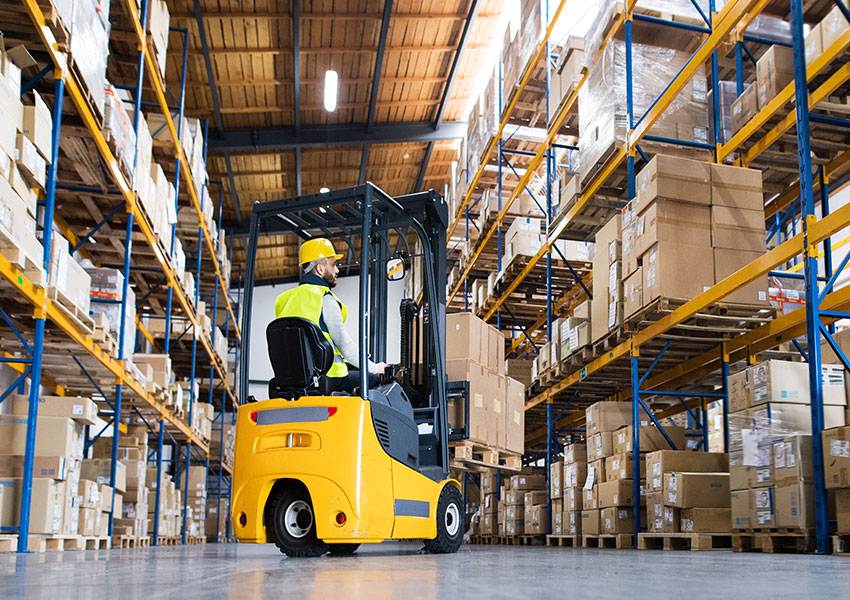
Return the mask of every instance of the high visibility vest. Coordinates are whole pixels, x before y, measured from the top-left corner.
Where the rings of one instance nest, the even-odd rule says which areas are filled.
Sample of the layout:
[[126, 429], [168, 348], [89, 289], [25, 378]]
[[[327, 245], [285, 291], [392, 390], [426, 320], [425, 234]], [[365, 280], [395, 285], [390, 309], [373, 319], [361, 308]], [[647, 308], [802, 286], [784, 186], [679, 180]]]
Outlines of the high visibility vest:
[[277, 318], [288, 317], [297, 317], [306, 319], [316, 324], [320, 329], [325, 338], [331, 343], [334, 353], [334, 361], [326, 376], [336, 378], [348, 376], [348, 368], [341, 353], [337, 348], [332, 339], [322, 318], [322, 305], [324, 296], [329, 293], [340, 306], [344, 323], [347, 317], [347, 309], [340, 299], [334, 295], [330, 289], [325, 286], [304, 283], [282, 293], [277, 298], [275, 304], [275, 313]]

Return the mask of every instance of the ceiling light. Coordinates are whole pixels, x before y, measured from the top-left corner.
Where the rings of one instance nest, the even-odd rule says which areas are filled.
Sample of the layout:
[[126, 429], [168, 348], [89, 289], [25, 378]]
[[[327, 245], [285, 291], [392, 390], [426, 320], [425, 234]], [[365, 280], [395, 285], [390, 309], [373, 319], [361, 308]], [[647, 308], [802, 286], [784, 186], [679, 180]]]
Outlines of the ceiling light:
[[409, 153], [405, 153], [403, 156], [404, 159], [408, 159], [409, 157]]
[[327, 193], [331, 190], [327, 187], [323, 187], [318, 191], [321, 193]]
[[326, 208], [321, 206], [320, 205], [319, 210], [323, 214], [327, 212]]
[[338, 92], [339, 77], [337, 72], [333, 70], [328, 70], [325, 74], [324, 97], [324, 107], [327, 112], [332, 112], [336, 111]]

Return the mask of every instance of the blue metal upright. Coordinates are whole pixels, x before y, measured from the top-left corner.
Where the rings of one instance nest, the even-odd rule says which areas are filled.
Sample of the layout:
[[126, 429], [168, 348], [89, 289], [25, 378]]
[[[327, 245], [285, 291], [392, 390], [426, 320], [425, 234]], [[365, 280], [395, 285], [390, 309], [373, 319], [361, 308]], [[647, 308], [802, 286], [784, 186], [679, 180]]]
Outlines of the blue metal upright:
[[806, 300], [805, 306], [807, 329], [809, 379], [811, 403], [811, 420], [814, 468], [814, 507], [817, 554], [829, 554], [831, 550], [827, 509], [827, 495], [825, 485], [822, 434], [824, 425], [820, 338], [822, 326], [819, 306], [821, 297], [818, 285], [818, 269], [817, 244], [810, 244], [808, 240], [808, 227], [817, 219], [814, 208], [808, 97], [802, 0], [791, 0], [791, 21], [795, 84], [796, 118], [800, 194], [804, 243], [804, 265]]
[[160, 514], [161, 493], [162, 483], [162, 460], [165, 427], [164, 420], [160, 418], [157, 440], [157, 450], [156, 469], [157, 469], [154, 513], [153, 536], [152, 545], [158, 545]]
[[[35, 309], [35, 326], [30, 373], [30, 385], [28, 402], [27, 425], [23, 472], [21, 483], [21, 505], [19, 523], [18, 552], [28, 552], [28, 543], [37, 421], [37, 416], [42, 366], [42, 354], [45, 330], [45, 312], [43, 306]], [[50, 281], [50, 272], [53, 220], [55, 205], [55, 197], [64, 89], [64, 80], [60, 77], [55, 80], [54, 89], [54, 103], [52, 115], [51, 161], [47, 173], [44, 208], [42, 213], [43, 237], [43, 258], [42, 265]]]

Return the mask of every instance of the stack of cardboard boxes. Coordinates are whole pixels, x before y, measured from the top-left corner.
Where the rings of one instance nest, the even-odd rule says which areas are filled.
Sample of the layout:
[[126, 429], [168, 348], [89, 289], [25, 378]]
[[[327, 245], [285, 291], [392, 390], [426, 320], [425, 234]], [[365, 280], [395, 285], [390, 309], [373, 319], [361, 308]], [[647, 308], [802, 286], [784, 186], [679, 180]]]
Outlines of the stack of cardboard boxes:
[[[576, 89], [581, 79], [583, 66], [585, 61], [584, 47], [585, 49], [584, 39], [571, 35], [565, 41], [556, 66], [550, 77], [550, 91], [549, 91], [551, 106], [557, 107], [567, 99]], [[557, 110], [550, 110], [550, 119], [555, 118]]]
[[[648, 531], [656, 533], [675, 533], [683, 531], [720, 533], [729, 530], [729, 459], [725, 453], [694, 452], [679, 450], [658, 450], [648, 454], [646, 459], [647, 485], [646, 515]], [[706, 531], [709, 525], [718, 529]]]
[[479, 523], [479, 532], [483, 535], [497, 535], [499, 532], [500, 514], [504, 517], [503, 503], [498, 497], [499, 490], [497, 483], [498, 479], [496, 473], [482, 473], [480, 481], [481, 503], [480, 501], [481, 513]]
[[[769, 360], [751, 366], [729, 377], [729, 421], [732, 525], [734, 529], [809, 528], [814, 526], [811, 420], [808, 364], [776, 360]], [[843, 367], [839, 365], [822, 365], [824, 427], [839, 428], [845, 424], [846, 401]]]
[[623, 314], [622, 267], [622, 244], [621, 219], [614, 217], [595, 234], [595, 254], [592, 262], [593, 276], [593, 296], [590, 302], [590, 317], [591, 341], [595, 342], [606, 336], [608, 332], [621, 326]]
[[582, 442], [565, 446], [564, 451], [562, 484], [561, 505], [562, 509], [561, 530], [563, 535], [581, 535], [583, 501], [584, 492], [583, 486], [587, 479], [587, 446]]
[[[96, 424], [96, 405], [88, 398], [42, 397], [39, 402], [39, 415], [36, 432], [29, 533], [44, 535], [73, 535], [80, 532], [80, 475], [85, 425]], [[11, 414], [0, 415], [0, 527], [19, 527], [24, 456], [26, 444], [28, 396], [13, 396], [7, 402], [11, 402]], [[93, 507], [92, 531], [96, 514], [102, 512], [99, 497], [93, 494], [99, 490], [95, 482], [89, 505]]]
[[[477, 443], [520, 454], [524, 451], [524, 387], [522, 383], [505, 375], [505, 338], [500, 332], [470, 313], [454, 313], [446, 316], [447, 359], [446, 370], [449, 381], [469, 381], [469, 439]], [[448, 409], [450, 428], [460, 428], [464, 426], [464, 405], [451, 398]]]
[[548, 513], [546, 487], [546, 476], [534, 468], [525, 468], [523, 473], [518, 474], [505, 481], [501, 491], [504, 502], [504, 528], [499, 522], [499, 533], [506, 536], [547, 534], [548, 530]]
[[[691, 299], [760, 256], [765, 250], [762, 185], [760, 171], [657, 154], [637, 176], [637, 195], [622, 212], [623, 277], [625, 303], [623, 314], [629, 317], [658, 298]], [[758, 306], [768, 306], [767, 277], [762, 277], [725, 297], [723, 301]], [[594, 277], [594, 288], [600, 283]], [[707, 264], [706, 257], [711, 257], [711, 264]]]
[[[125, 489], [121, 520], [116, 517], [114, 523], [113, 535], [120, 535], [131, 536], [135, 539], [141, 539], [148, 535], [149, 494], [146, 485], [146, 462], [148, 449], [146, 425], [128, 427], [128, 435], [119, 438], [119, 453], [127, 457], [119, 462], [125, 467]], [[99, 452], [99, 448], [94, 451]]]
[[[822, 437], [825, 472], [825, 484], [829, 493], [834, 494], [835, 506], [836, 533], [840, 535], [850, 535], [850, 426], [844, 426], [825, 430]], [[786, 458], [786, 467], [792, 466]], [[832, 551], [841, 551], [838, 547]]]
[[206, 503], [207, 499], [206, 482], [207, 469], [202, 466], [189, 466], [187, 495], [188, 497], [186, 520], [187, 535], [194, 536], [206, 535], [206, 522], [207, 510]]
[[212, 435], [210, 439], [210, 464], [217, 464], [221, 460], [224, 464], [226, 468], [232, 470], [234, 457], [235, 431], [235, 425], [228, 423], [221, 424], [221, 414], [213, 422]]
[[159, 499], [159, 525], [158, 530], [155, 529], [156, 519], [157, 468], [149, 465], [146, 470], [146, 485], [148, 501], [148, 534], [153, 535], [155, 531], [162, 537], [177, 537], [182, 532], [182, 492], [171, 477], [163, 474], [162, 479], [162, 486]]
[[551, 340], [542, 345], [535, 362], [532, 374], [534, 379], [559, 366], [560, 362], [569, 358], [572, 354], [588, 345], [590, 341], [591, 332], [590, 317], [590, 304], [587, 300], [574, 307], [570, 316], [561, 317], [552, 322]]

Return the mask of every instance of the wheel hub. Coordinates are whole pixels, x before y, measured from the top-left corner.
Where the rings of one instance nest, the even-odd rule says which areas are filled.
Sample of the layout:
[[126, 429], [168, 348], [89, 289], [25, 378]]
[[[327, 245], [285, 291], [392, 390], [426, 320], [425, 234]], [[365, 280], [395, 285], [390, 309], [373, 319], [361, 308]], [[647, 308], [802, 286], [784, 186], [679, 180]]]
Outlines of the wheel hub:
[[456, 535], [460, 527], [460, 512], [457, 504], [453, 503], [447, 507], [445, 514], [445, 527], [448, 534], [453, 537]]
[[284, 516], [284, 523], [287, 533], [295, 538], [303, 538], [310, 530], [313, 523], [313, 518], [312, 511], [309, 505], [302, 500], [296, 500], [289, 505], [286, 510]]

